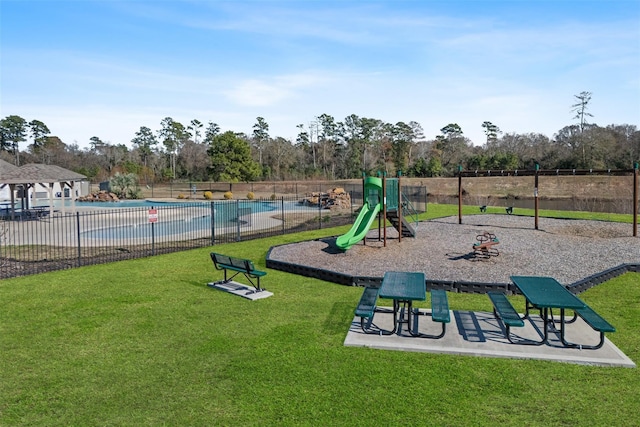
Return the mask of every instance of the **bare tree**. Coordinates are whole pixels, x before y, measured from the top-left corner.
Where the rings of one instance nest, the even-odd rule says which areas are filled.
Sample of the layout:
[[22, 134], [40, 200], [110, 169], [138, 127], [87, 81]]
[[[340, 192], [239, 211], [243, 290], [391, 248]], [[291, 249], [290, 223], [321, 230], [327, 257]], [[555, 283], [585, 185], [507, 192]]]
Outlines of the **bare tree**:
[[592, 93], [584, 91], [577, 95], [573, 96], [578, 99], [577, 103], [572, 105], [572, 111], [576, 113], [573, 119], [578, 119], [579, 121], [580, 132], [583, 133], [586, 123], [587, 125], [586, 117], [593, 117], [593, 115], [587, 112], [588, 104], [590, 102]]

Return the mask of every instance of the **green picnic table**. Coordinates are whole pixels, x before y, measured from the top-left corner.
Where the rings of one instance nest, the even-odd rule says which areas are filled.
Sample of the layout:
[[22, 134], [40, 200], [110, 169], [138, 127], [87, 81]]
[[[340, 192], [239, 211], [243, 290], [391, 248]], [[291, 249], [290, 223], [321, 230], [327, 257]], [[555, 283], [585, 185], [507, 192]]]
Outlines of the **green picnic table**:
[[426, 300], [426, 282], [424, 273], [418, 272], [404, 272], [390, 271], [385, 273], [379, 292], [379, 297], [393, 300], [394, 327], [393, 331], [397, 333], [401, 333], [402, 324], [406, 322], [409, 332], [413, 331], [412, 324], [412, 305], [413, 301], [422, 301]]
[[[592, 309], [583, 301], [552, 277], [532, 276], [510, 276], [513, 282], [526, 299], [526, 308], [525, 319], [529, 316], [530, 308], [539, 309], [543, 320], [544, 327], [543, 340], [534, 344], [543, 344], [548, 343], [549, 335], [549, 329], [555, 329], [555, 322], [553, 318], [553, 309], [560, 309], [560, 340], [564, 346], [596, 349], [604, 345], [604, 332], [614, 332], [615, 328]], [[583, 345], [568, 342], [565, 337], [566, 324], [571, 323], [576, 320], [577, 316], [581, 317], [585, 322], [595, 330], [600, 332], [600, 342], [596, 345]], [[565, 310], [574, 310], [574, 315], [571, 320], [565, 320]]]

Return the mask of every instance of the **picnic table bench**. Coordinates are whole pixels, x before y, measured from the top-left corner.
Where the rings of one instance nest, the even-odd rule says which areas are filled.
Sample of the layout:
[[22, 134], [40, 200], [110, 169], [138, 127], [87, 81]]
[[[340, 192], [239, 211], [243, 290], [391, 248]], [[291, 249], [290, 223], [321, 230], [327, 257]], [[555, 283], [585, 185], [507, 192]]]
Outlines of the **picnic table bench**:
[[510, 331], [510, 327], [524, 327], [524, 322], [523, 320], [504, 294], [500, 292], [490, 291], [487, 294], [493, 305], [493, 312], [495, 317], [503, 322], [505, 326], [505, 333], [506, 337], [510, 342], [514, 343], [511, 337]]
[[[362, 331], [368, 334], [390, 335], [394, 333], [397, 329], [390, 331], [377, 328], [372, 328], [372, 321], [376, 312], [390, 312], [392, 311], [377, 307], [377, 300], [379, 296], [380, 288], [369, 286], [364, 288], [362, 295], [354, 312], [356, 316], [360, 317], [360, 324]], [[438, 336], [430, 335], [409, 331], [411, 335], [430, 338], [439, 338], [443, 337], [446, 331], [446, 323], [450, 323], [450, 315], [447, 295], [445, 290], [441, 289], [433, 289], [431, 292], [431, 316], [433, 321], [442, 323], [442, 332]], [[428, 313], [422, 313], [416, 308], [412, 313], [413, 316], [426, 315]], [[397, 309], [393, 309], [393, 313], [395, 317]]]
[[[574, 294], [552, 277], [524, 276], [510, 276], [513, 282], [525, 299], [526, 312], [523, 317], [516, 311], [503, 293], [492, 291], [486, 292], [493, 304], [493, 312], [495, 317], [503, 322], [505, 329], [505, 334], [508, 340], [513, 343], [509, 327], [524, 327], [524, 321], [530, 317], [530, 308], [539, 310], [543, 323], [542, 329], [536, 328], [542, 337], [542, 341], [523, 339], [516, 344], [540, 345], [549, 343], [549, 331], [558, 332], [553, 314], [553, 309], [560, 309], [560, 329], [559, 337], [562, 345], [569, 348], [592, 349], [598, 349], [603, 346], [606, 332], [615, 332], [615, 328]], [[580, 344], [569, 342], [565, 337], [566, 325], [576, 321], [580, 316], [588, 326], [600, 333], [600, 341], [594, 345]], [[573, 310], [573, 318], [565, 319], [565, 310]]]
[[[444, 289], [433, 289], [430, 291], [431, 299], [431, 315], [432, 321], [442, 323], [442, 332], [438, 335], [419, 334], [418, 336], [438, 339], [444, 337], [446, 330], [446, 324], [450, 322], [450, 314], [447, 294]], [[415, 313], [420, 316], [419, 310]]]
[[[215, 282], [216, 284], [229, 282], [239, 274], [243, 274], [255, 289], [255, 292], [259, 292], [264, 290], [260, 284], [260, 278], [266, 275], [267, 273], [263, 271], [257, 270], [251, 260], [232, 257], [213, 252], [211, 252], [210, 255], [216, 269], [224, 271], [224, 281]], [[230, 271], [234, 272], [232, 276], [228, 278], [227, 272]], [[253, 283], [255, 279], [257, 283]]]
[[374, 315], [377, 310], [377, 301], [379, 294], [379, 287], [367, 286], [364, 289], [361, 297], [355, 310], [355, 315], [360, 317], [360, 324], [362, 331], [368, 334], [390, 335], [394, 332], [380, 329], [373, 329], [371, 328]]
[[[603, 346], [605, 339], [605, 332], [614, 332], [617, 330], [612, 325], [590, 307], [585, 304], [584, 308], [574, 309], [574, 318], [565, 323], [571, 323], [576, 320], [577, 316], [581, 317], [591, 328], [600, 333], [600, 339], [598, 344], [594, 345], [589, 345], [570, 343], [564, 339], [564, 334], [561, 335], [564, 346], [577, 347], [584, 349], [598, 349]], [[560, 326], [564, 327], [564, 323]]]

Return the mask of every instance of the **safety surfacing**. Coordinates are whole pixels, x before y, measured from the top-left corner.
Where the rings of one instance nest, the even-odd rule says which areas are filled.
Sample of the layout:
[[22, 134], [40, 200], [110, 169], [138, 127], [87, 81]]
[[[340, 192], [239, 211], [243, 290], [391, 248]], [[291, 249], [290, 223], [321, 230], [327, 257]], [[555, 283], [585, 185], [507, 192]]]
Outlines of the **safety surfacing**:
[[[541, 345], [529, 345], [518, 343], [530, 340], [540, 340], [543, 329], [543, 320], [537, 316], [531, 316], [525, 322], [525, 327], [511, 327], [512, 338], [517, 344], [511, 343], [506, 337], [503, 325], [490, 312], [450, 311], [451, 322], [446, 325], [446, 334], [440, 339], [417, 337], [410, 336], [404, 323], [401, 330], [391, 335], [366, 334], [362, 331], [359, 317], [354, 318], [344, 342], [344, 346], [365, 347], [378, 349], [435, 353], [487, 357], [546, 360], [577, 364], [636, 368], [635, 364], [606, 337], [602, 348], [596, 349], [566, 348], [560, 341], [559, 330], [550, 329], [548, 343]], [[599, 341], [599, 333], [595, 331], [579, 317], [575, 322], [567, 325], [565, 336], [567, 341], [584, 345], [596, 345]], [[427, 310], [421, 309], [428, 315], [418, 317], [418, 332], [430, 335], [439, 335], [442, 329], [441, 323], [433, 322]], [[382, 308], [383, 312], [375, 312], [372, 327], [387, 330], [393, 330], [393, 314], [387, 312], [392, 308]]]
[[227, 282], [213, 282], [207, 283], [208, 286], [219, 290], [225, 292], [251, 300], [255, 300], [267, 298], [273, 296], [273, 293], [264, 289], [259, 291], [252, 287], [233, 281]]

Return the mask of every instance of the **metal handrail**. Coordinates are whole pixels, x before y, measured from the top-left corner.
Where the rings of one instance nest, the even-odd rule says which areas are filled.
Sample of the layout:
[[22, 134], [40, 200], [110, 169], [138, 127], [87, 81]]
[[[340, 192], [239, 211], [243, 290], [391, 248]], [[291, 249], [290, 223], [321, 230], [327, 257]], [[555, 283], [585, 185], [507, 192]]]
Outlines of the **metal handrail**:
[[418, 213], [417, 211], [411, 202], [408, 196], [403, 192], [401, 193], [402, 199], [402, 209], [403, 217], [407, 217], [407, 216], [411, 218], [411, 222], [418, 223]]

